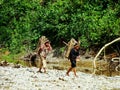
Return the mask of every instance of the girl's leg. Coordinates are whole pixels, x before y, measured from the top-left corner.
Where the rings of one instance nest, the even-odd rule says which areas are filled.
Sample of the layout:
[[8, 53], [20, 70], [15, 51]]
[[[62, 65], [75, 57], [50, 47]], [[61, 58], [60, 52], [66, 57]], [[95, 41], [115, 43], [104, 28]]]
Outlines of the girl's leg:
[[69, 76], [69, 72], [72, 70], [72, 67], [70, 67], [67, 72], [66, 75]]
[[76, 68], [73, 68], [74, 75], [77, 76], [76, 73]]

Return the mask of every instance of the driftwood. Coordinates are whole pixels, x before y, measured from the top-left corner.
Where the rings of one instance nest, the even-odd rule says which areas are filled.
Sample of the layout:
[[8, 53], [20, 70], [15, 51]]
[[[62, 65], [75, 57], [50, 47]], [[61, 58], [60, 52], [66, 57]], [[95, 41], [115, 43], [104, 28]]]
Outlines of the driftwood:
[[0, 66], [8, 66], [9, 65], [7, 61], [5, 60], [0, 62]]
[[94, 65], [93, 70], [93, 74], [97, 73], [96, 72], [96, 61], [98, 57], [105, 48], [114, 43], [120, 40], [120, 37], [104, 45], [100, 50], [95, 57], [93, 61], [93, 67]]
[[64, 40], [63, 43], [67, 46], [68, 46], [68, 42], [67, 44]]
[[47, 36], [41, 36], [39, 39], [37, 46], [36, 51], [38, 51], [38, 48], [45, 43], [45, 42], [49, 39], [45, 37]]
[[80, 44], [79, 43], [81, 42], [78, 42], [73, 38], [67, 43], [63, 41], [63, 43], [67, 46], [64, 54], [66, 58], [68, 58], [70, 51], [73, 47], [75, 44], [76, 43]]

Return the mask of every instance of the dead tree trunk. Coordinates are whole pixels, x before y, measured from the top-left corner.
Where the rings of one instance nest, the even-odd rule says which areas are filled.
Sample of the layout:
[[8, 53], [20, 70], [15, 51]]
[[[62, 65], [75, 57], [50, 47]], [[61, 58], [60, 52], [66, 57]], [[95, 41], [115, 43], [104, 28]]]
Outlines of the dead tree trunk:
[[112, 41], [107, 44], [104, 45], [100, 50], [95, 57], [93, 61], [93, 67], [94, 65], [93, 70], [93, 74], [97, 73], [96, 72], [96, 61], [98, 57], [104, 49], [115, 42], [116, 42], [120, 40], [120, 37]]

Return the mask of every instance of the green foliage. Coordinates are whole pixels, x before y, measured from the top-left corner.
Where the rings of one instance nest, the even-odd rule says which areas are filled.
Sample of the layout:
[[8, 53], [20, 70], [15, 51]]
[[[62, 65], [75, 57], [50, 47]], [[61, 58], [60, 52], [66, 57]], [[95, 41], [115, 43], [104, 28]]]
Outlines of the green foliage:
[[10, 63], [16, 63], [16, 60], [14, 60], [14, 56], [8, 55], [3, 55], [2, 58], [2, 60], [5, 60]]
[[24, 61], [18, 59], [19, 56], [20, 58], [19, 54], [15, 55], [14, 54], [10, 54], [8, 55], [2, 55], [1, 58], [0, 62], [2, 60], [6, 61], [10, 63], [16, 64], [20, 63], [18, 64], [24, 65]]
[[88, 37], [83, 36], [82, 35], [80, 39], [81, 41], [81, 46], [87, 48], [89, 48], [87, 47], [91, 45], [90, 44], [87, 38]]
[[0, 50], [0, 63], [2, 61], [6, 61], [10, 63], [17, 64], [25, 65], [25, 64], [24, 60], [19, 59], [24, 56], [22, 55], [25, 55], [26, 53], [27, 52], [22, 52], [18, 54], [14, 54], [9, 52], [7, 48], [3, 48], [1, 49]]
[[32, 48], [30, 49], [35, 49], [39, 38], [40, 36], [44, 35], [48, 37], [54, 46], [61, 46], [61, 40], [69, 41], [72, 37], [76, 39], [80, 38], [81, 42], [81, 46], [85, 47], [86, 48], [95, 45], [100, 46], [120, 36], [120, 5], [119, 7], [120, 2], [119, 0], [115, 0], [114, 2], [110, 0], [105, 0], [101, 1], [97, 0], [21, 0], [1, 0], [0, 3], [0, 19], [0, 46], [9, 48], [9, 50], [15, 53], [19, 53], [27, 47]]

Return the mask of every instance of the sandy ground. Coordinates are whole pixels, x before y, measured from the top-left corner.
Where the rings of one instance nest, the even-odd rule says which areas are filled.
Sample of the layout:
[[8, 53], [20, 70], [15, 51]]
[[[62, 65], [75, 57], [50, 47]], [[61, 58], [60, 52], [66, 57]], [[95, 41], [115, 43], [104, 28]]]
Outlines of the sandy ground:
[[105, 76], [98, 76], [90, 74], [88, 74], [81, 72], [77, 72], [78, 77], [75, 77], [73, 74], [73, 72], [70, 73], [70, 76], [65, 76], [66, 70], [58, 70], [54, 69], [52, 70], [48, 69], [47, 72], [48, 73], [36, 73], [38, 69], [39, 68], [34, 67], [28, 68], [30, 67], [26, 67], [14, 68], [10, 66], [5, 66], [7, 67], [0, 67], [0, 90], [120, 90], [120, 76], [109, 77]]

